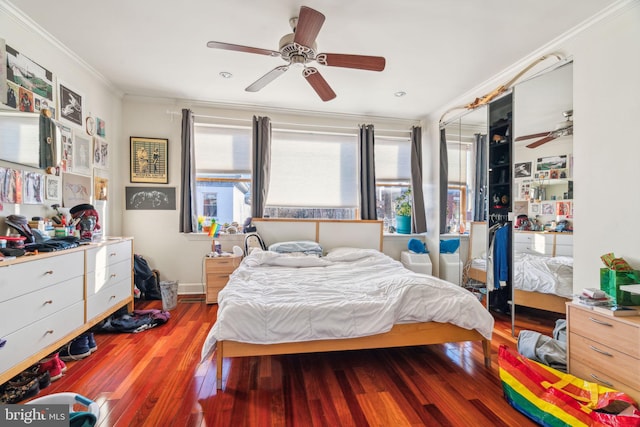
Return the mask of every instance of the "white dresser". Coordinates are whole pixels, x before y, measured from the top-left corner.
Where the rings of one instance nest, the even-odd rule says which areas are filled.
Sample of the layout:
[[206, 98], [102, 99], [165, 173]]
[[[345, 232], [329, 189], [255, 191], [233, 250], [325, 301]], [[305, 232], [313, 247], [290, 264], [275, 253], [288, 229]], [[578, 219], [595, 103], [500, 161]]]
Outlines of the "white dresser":
[[9, 261], [0, 261], [0, 339], [5, 340], [4, 346], [0, 347], [0, 385], [49, 354], [67, 342], [96, 324], [126, 304], [133, 310], [133, 243], [131, 239], [112, 239], [104, 242], [61, 251], [31, 256], [25, 256]]
[[573, 238], [572, 233], [542, 232], [514, 231], [513, 235], [514, 247], [516, 253], [525, 253], [548, 256], [573, 256]]

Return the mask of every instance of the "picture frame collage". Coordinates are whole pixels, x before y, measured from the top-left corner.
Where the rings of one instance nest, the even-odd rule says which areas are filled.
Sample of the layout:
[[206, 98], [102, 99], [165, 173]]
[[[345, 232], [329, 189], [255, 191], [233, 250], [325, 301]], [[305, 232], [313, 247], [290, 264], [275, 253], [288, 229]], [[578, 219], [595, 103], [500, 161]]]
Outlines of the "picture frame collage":
[[[14, 48], [3, 39], [0, 39], [0, 63], [7, 65], [0, 67], [0, 91], [2, 95], [0, 101], [5, 109], [44, 115], [55, 120], [58, 132], [59, 160], [56, 165], [44, 165], [44, 173], [24, 171], [11, 168], [0, 168], [0, 180], [9, 183], [9, 190], [0, 195], [0, 201], [11, 203], [59, 203], [66, 208], [79, 203], [90, 203], [92, 199], [106, 201], [108, 197], [109, 163], [109, 148], [105, 120], [87, 113], [89, 104], [84, 93], [72, 83], [68, 83], [57, 77], [54, 73]], [[94, 191], [99, 188], [100, 194]]]

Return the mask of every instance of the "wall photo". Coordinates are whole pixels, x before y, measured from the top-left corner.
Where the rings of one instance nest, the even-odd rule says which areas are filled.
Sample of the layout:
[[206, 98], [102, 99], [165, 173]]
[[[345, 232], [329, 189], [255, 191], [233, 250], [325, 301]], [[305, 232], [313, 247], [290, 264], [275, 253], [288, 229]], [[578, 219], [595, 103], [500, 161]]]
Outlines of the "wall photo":
[[176, 210], [176, 187], [126, 187], [126, 210]]
[[137, 137], [130, 137], [131, 152], [130, 179], [131, 183], [157, 183], [164, 184], [168, 183], [168, 139]]
[[60, 118], [81, 127], [83, 126], [83, 111], [82, 111], [84, 99], [82, 95], [71, 89], [63, 83], [59, 83], [59, 106]]

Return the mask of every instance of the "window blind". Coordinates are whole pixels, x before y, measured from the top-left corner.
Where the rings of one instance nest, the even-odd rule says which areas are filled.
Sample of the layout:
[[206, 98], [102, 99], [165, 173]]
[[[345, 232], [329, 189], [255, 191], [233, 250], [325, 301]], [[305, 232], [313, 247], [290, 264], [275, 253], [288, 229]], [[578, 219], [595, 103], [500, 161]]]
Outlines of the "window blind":
[[358, 202], [357, 197], [357, 136], [352, 135], [325, 134], [277, 131], [272, 132], [271, 159], [271, 176], [267, 201], [267, 206], [294, 207], [308, 207], [327, 208], [356, 207]]
[[195, 143], [196, 173], [200, 174], [223, 173], [251, 173], [251, 130], [246, 128], [215, 127], [195, 124], [194, 128]]
[[410, 140], [390, 139], [376, 137], [375, 142], [375, 166], [376, 182], [391, 182], [410, 180], [411, 176], [410, 149]]

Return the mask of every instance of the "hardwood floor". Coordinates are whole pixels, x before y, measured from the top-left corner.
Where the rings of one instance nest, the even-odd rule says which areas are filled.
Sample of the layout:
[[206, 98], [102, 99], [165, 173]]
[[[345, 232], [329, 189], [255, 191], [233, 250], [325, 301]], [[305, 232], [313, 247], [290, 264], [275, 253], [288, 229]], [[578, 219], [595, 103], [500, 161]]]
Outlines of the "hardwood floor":
[[[522, 426], [535, 425], [509, 405], [503, 397], [498, 373], [497, 350], [501, 343], [515, 348], [517, 342], [511, 335], [510, 318], [497, 313], [492, 345], [492, 366], [489, 371], [483, 364], [481, 343], [449, 344], [407, 348], [281, 356], [240, 358], [224, 360], [224, 390], [216, 390], [215, 358], [199, 364], [201, 345], [216, 317], [217, 305], [207, 305], [201, 300], [183, 299], [171, 313], [172, 317], [167, 324], [136, 334], [94, 334], [99, 349], [86, 359], [69, 363], [66, 375], [37, 396], [65, 391], [77, 392], [98, 402], [101, 410], [99, 426], [418, 426]], [[554, 318], [518, 310], [518, 329], [532, 329], [550, 335], [554, 325]], [[135, 308], [161, 308], [161, 301], [138, 302]]]

